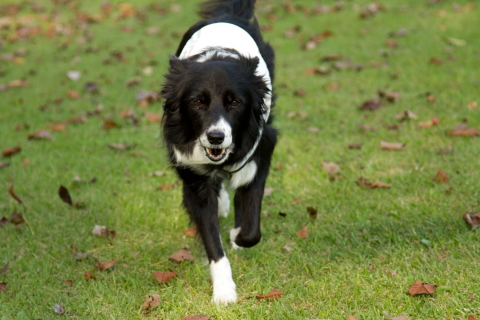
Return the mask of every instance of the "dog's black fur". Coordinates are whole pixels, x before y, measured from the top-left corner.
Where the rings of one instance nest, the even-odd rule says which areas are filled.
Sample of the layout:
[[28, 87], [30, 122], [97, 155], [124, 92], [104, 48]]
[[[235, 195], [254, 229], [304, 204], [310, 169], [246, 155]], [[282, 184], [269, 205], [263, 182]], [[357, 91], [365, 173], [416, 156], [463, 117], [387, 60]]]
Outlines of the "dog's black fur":
[[[194, 25], [185, 33], [176, 53], [170, 60], [170, 67], [161, 94], [164, 100], [163, 134], [172, 164], [183, 183], [183, 204], [202, 238], [210, 264], [215, 263], [225, 257], [219, 233], [218, 209], [222, 183], [227, 183], [233, 174], [241, 174], [247, 164], [254, 162], [257, 168], [253, 179], [237, 187], [234, 199], [235, 217], [235, 225], [240, 231], [232, 241], [239, 247], [251, 247], [257, 244], [261, 239], [260, 224], [261, 204], [272, 155], [276, 143], [277, 131], [271, 126], [272, 118], [271, 114], [266, 123], [261, 114], [265, 107], [264, 99], [267, 94], [272, 94], [271, 108], [274, 104], [275, 95], [269, 90], [262, 76], [254, 75], [259, 61], [258, 57], [243, 56], [241, 52], [231, 51], [238, 54], [237, 58], [214, 54], [211, 59], [201, 62], [196, 61], [199, 55], [182, 59], [178, 58], [188, 41], [195, 32], [208, 25], [220, 22], [226, 22], [242, 28], [255, 40], [261, 55], [267, 65], [272, 84], [274, 77], [274, 53], [270, 45], [263, 41], [257, 21], [253, 16], [254, 0], [211, 0], [202, 5], [200, 14], [204, 19]], [[234, 147], [224, 162], [208, 161], [204, 163], [191, 163], [179, 161], [176, 152], [187, 157], [193, 156], [195, 147], [201, 135], [205, 133], [221, 116], [231, 128], [231, 134]], [[233, 298], [223, 297], [221, 292], [216, 296], [214, 282], [214, 301], [218, 303], [234, 302]], [[258, 147], [243, 165], [242, 161], [254, 146], [258, 138]], [[207, 132], [208, 140], [213, 142], [216, 138]], [[228, 170], [236, 165], [242, 165], [234, 170]]]

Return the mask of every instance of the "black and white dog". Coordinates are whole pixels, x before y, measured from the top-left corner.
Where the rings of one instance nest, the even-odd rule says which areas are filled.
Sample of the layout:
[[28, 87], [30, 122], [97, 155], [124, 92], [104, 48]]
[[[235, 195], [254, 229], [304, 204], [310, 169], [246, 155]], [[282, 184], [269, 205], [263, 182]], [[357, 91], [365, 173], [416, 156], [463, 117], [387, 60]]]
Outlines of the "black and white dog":
[[220, 237], [218, 216], [226, 217], [230, 207], [230, 200], [226, 189], [236, 189], [234, 200], [235, 216], [235, 227], [230, 232], [232, 248], [251, 247], [257, 244], [261, 239], [260, 222], [261, 204], [272, 155], [276, 143], [277, 131], [271, 127], [270, 111], [274, 103], [272, 88], [274, 73], [274, 53], [270, 45], [264, 42], [257, 22], [253, 15], [255, 0], [209, 0], [202, 5], [200, 13], [204, 19], [191, 27], [183, 37], [175, 56], [171, 56], [169, 69], [161, 94], [164, 100], [163, 133], [172, 164], [183, 182], [183, 204], [202, 238], [209, 261], [213, 285], [213, 302], [219, 304], [235, 302], [237, 297], [229, 261], [225, 255]]

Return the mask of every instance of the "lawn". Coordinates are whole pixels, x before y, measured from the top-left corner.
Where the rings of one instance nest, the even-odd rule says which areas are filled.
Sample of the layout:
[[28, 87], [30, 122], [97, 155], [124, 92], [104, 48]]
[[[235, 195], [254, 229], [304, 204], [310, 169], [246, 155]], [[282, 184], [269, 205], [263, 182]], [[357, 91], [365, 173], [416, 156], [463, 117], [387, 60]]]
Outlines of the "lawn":
[[[265, 37], [276, 50], [276, 89], [275, 126], [280, 131], [262, 209], [262, 241], [254, 248], [238, 251], [226, 248], [238, 289], [239, 303], [222, 307], [212, 305], [208, 265], [200, 241], [182, 232], [189, 228], [188, 219], [181, 206], [181, 187], [167, 160], [160, 132], [161, 101], [154, 96], [161, 86], [169, 61], [184, 31], [196, 21], [197, 1], [166, 1], [136, 0], [127, 3], [65, 0], [5, 0], [0, 5], [0, 149], [5, 155], [0, 162], [0, 319], [177, 319], [200, 314], [216, 319], [386, 319], [444, 319], [473, 319], [480, 314], [480, 235], [463, 221], [463, 214], [480, 212], [480, 77], [480, 5], [473, 0], [335, 1], [290, 1], [258, 0], [257, 15]], [[417, 281], [437, 285], [433, 294], [409, 295], [409, 287]], [[159, 294], [161, 304], [149, 312], [141, 308], [147, 295]], [[196, 259], [180, 263], [168, 258], [185, 247]], [[178, 274], [165, 285], [155, 279], [153, 271], [172, 271]], [[233, 213], [221, 222], [224, 245], [233, 222]], [[259, 300], [255, 298], [274, 289], [285, 292], [275, 300]], [[59, 195], [60, 185], [67, 189], [74, 205], [66, 204]], [[102, 237], [91, 232], [96, 225], [106, 226]], [[103, 271], [101, 263], [116, 260], [115, 264]], [[309, 234], [296, 234], [306, 225]]]

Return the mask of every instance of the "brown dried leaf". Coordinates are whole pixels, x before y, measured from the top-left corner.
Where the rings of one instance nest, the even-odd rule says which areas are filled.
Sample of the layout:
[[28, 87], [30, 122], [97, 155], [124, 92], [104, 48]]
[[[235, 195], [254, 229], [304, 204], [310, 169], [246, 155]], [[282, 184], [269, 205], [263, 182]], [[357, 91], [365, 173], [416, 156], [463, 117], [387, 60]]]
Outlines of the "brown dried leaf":
[[67, 92], [67, 96], [72, 99], [77, 99], [81, 98], [81, 94], [78, 92], [74, 90], [70, 90]]
[[317, 219], [318, 209], [310, 206], [309, 206], [305, 209], [307, 209], [307, 214], [308, 212], [309, 219], [313, 221]]
[[378, 109], [381, 107], [382, 103], [381, 101], [377, 101], [371, 100], [363, 103], [359, 108], [361, 110], [366, 110], [373, 111]]
[[0, 169], [7, 167], [10, 165], [10, 162], [6, 161], [8, 162], [4, 162], [0, 163]]
[[272, 300], [277, 299], [283, 295], [284, 291], [281, 291], [276, 289], [272, 289], [268, 294], [264, 294], [258, 295], [256, 297], [257, 300]]
[[18, 146], [17, 147], [9, 148], [4, 149], [2, 152], [3, 157], [10, 157], [20, 152], [22, 147]]
[[373, 183], [369, 183], [365, 178], [361, 177], [356, 181], [357, 185], [359, 185], [370, 189], [379, 188], [389, 188], [392, 186], [389, 184], [385, 183], [378, 181], [377, 181]]
[[264, 196], [270, 196], [274, 190], [273, 188], [265, 188], [264, 191]]
[[181, 250], [171, 255], [169, 258], [177, 262], [182, 262], [185, 260], [194, 260], [194, 258], [192, 254], [188, 251], [184, 249], [181, 249]]
[[352, 143], [348, 145], [348, 148], [351, 149], [361, 149], [361, 148], [363, 145], [363, 143]]
[[460, 124], [456, 126], [450, 131], [447, 133], [451, 136], [480, 136], [480, 132], [477, 129], [473, 128], [468, 128], [466, 124]]
[[97, 262], [95, 266], [95, 270], [105, 271], [106, 270], [110, 268], [116, 264], [118, 262], [115, 260], [110, 260], [112, 261], [101, 262]]
[[401, 314], [396, 316], [392, 316], [386, 311], [381, 312], [392, 320], [409, 320], [408, 316], [404, 314]]
[[132, 145], [122, 144], [109, 144], [108, 147], [112, 149], [119, 150], [128, 150], [132, 149], [136, 147], [136, 144]]
[[356, 318], [350, 315], [347, 319], [348, 320], [358, 320]]
[[414, 120], [418, 118], [418, 116], [411, 111], [409, 110], [405, 110], [395, 116], [395, 118], [399, 121], [410, 120]]
[[307, 130], [313, 133], [319, 132], [321, 130], [317, 127], [307, 127]]
[[428, 294], [432, 295], [435, 291], [436, 285], [434, 284], [424, 283], [417, 281], [412, 285], [411, 285], [408, 292], [412, 296], [420, 294]]
[[2, 281], [0, 281], [0, 292], [2, 292], [6, 291], [7, 285], [8, 284]]
[[190, 237], [195, 237], [197, 234], [197, 230], [196, 225], [192, 225], [190, 228], [184, 231], [181, 231], [185, 234]]
[[40, 130], [36, 132], [28, 135], [28, 139], [31, 140], [49, 139], [53, 139], [53, 135], [48, 131], [46, 130]]
[[116, 128], [120, 128], [120, 127], [117, 123], [112, 120], [106, 119], [108, 120], [104, 120], [104, 122], [102, 126], [102, 128], [106, 130], [110, 130]]
[[294, 249], [290, 247], [286, 245], [281, 248], [285, 250], [288, 252], [292, 252], [293, 250]]
[[437, 174], [436, 175], [433, 180], [434, 182], [441, 183], [448, 183], [449, 179], [449, 176], [442, 170], [438, 170]]
[[60, 186], [58, 193], [62, 201], [63, 201], [71, 206], [73, 205], [73, 202], [71, 197], [67, 188], [63, 186]]
[[160, 295], [156, 294], [152, 294], [154, 295], [147, 295], [145, 300], [142, 306], [143, 309], [147, 311], [151, 311], [152, 310], [160, 305]]
[[162, 185], [158, 187], [157, 186], [157, 190], [166, 190], [174, 188], [177, 185], [175, 184], [164, 184]]
[[84, 273], [85, 280], [87, 281], [91, 280], [95, 280], [95, 277], [93, 273], [88, 271]]
[[21, 204], [23, 203], [19, 197], [15, 194], [13, 190], [14, 186], [12, 185], [8, 190], [9, 195], [15, 200], [17, 201], [17, 203]]
[[155, 113], [146, 113], [145, 116], [147, 118], [147, 122], [150, 123], [154, 123], [163, 121], [162, 120], [162, 116]]
[[92, 231], [93, 234], [99, 236], [107, 237], [111, 237], [114, 238], [116, 234], [116, 232], [112, 230], [109, 230], [107, 227], [99, 225], [95, 225]]
[[399, 150], [403, 149], [406, 145], [407, 144], [401, 143], [392, 143], [384, 141], [381, 141], [380, 143], [380, 147], [384, 150]]
[[433, 126], [437, 126], [440, 122], [440, 121], [437, 117], [433, 117], [432, 119], [427, 121], [421, 122], [418, 123], [418, 126], [425, 128], [431, 127]]
[[204, 315], [195, 315], [191, 316], [187, 316], [180, 319], [182, 320], [207, 320], [211, 318], [210, 316]]
[[308, 228], [307, 226], [303, 226], [302, 229], [301, 229], [295, 233], [300, 237], [300, 238], [305, 239], [308, 237]]
[[9, 265], [9, 263], [5, 263], [7, 264], [0, 270], [0, 274], [4, 274], [7, 270]]
[[322, 164], [325, 170], [329, 177], [330, 181], [333, 181], [338, 178], [341, 170], [338, 164], [337, 164], [333, 162], [325, 162], [325, 160]]
[[73, 281], [70, 279], [63, 279], [64, 283], [68, 286], [73, 286]]
[[11, 215], [9, 219], [9, 221], [17, 226], [21, 225], [24, 221], [25, 223], [25, 218], [23, 214], [20, 211], [16, 210]]
[[438, 58], [432, 57], [429, 61], [430, 64], [440, 66], [444, 63], [443, 62], [442, 60]]
[[169, 272], [157, 271], [153, 271], [153, 274], [156, 280], [160, 283], [167, 283], [172, 279], [178, 275], [176, 272]]
[[480, 227], [480, 211], [472, 213], [470, 212], [465, 213], [463, 217], [464, 221], [474, 230]]

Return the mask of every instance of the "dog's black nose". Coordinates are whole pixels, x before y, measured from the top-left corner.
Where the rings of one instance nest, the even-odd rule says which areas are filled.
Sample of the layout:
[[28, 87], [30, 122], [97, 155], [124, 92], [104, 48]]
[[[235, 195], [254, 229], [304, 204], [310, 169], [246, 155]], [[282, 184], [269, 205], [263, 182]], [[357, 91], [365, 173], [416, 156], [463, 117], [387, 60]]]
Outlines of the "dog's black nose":
[[224, 140], [225, 136], [225, 134], [221, 131], [214, 130], [207, 133], [207, 138], [209, 142], [213, 145], [217, 145], [221, 144]]

